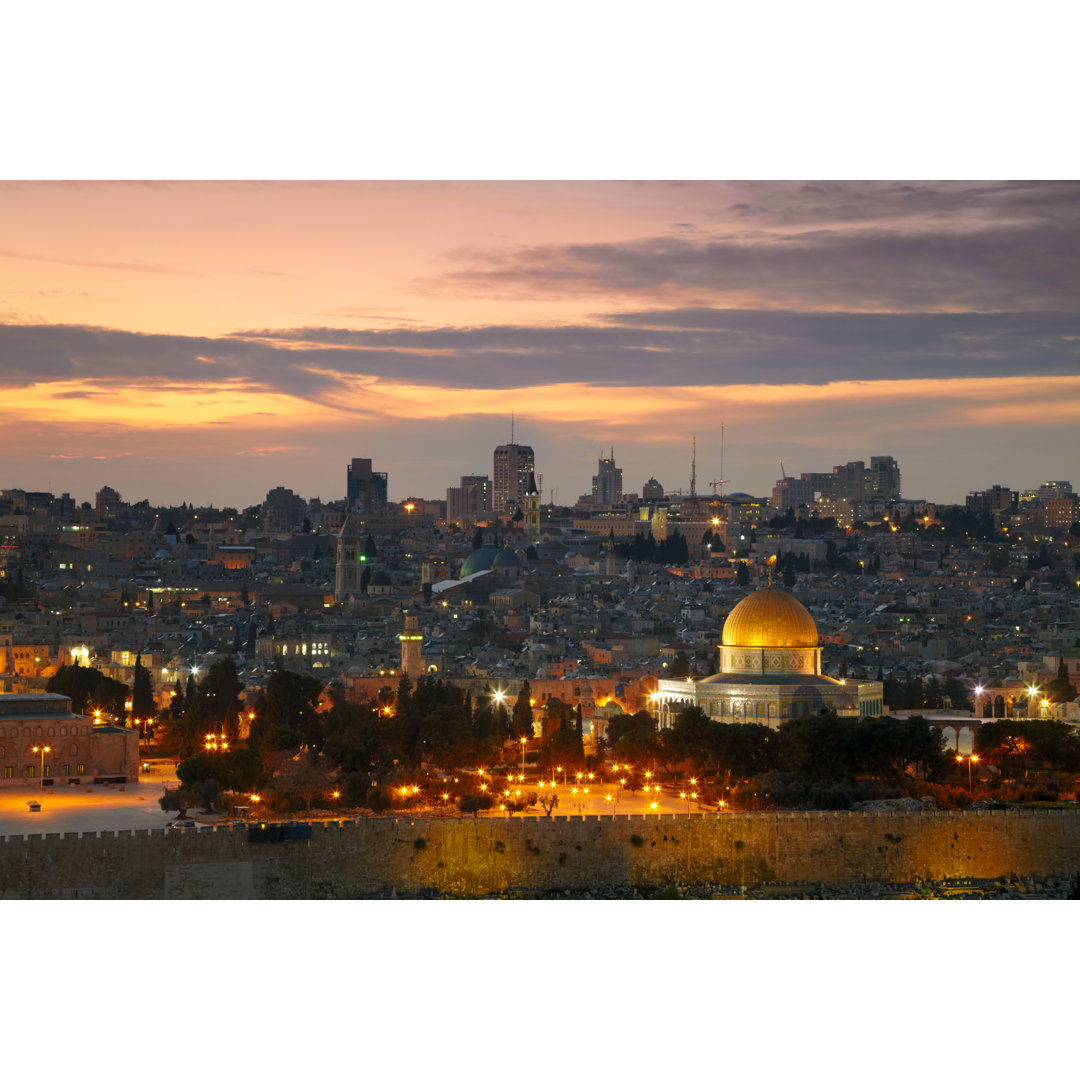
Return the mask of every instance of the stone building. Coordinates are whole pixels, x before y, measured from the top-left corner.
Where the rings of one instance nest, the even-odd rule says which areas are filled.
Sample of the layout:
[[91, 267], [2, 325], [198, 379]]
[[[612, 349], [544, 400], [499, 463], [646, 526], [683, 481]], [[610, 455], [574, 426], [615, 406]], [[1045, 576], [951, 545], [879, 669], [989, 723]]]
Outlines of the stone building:
[[97, 723], [90, 717], [73, 713], [69, 697], [54, 693], [0, 694], [0, 787], [12, 787], [42, 784], [46, 786], [90, 784], [104, 781], [137, 782], [139, 773], [139, 733], [137, 729]]
[[821, 674], [821, 651], [816, 623], [804, 606], [789, 592], [772, 586], [759, 590], [742, 600], [729, 614], [723, 626], [719, 674], [697, 679], [660, 679], [654, 704], [660, 727], [671, 726], [678, 707], [695, 704], [717, 722], [750, 722], [778, 728], [785, 720], [829, 709], [843, 715], [868, 717], [882, 714], [882, 683], [876, 682], [832, 679]]

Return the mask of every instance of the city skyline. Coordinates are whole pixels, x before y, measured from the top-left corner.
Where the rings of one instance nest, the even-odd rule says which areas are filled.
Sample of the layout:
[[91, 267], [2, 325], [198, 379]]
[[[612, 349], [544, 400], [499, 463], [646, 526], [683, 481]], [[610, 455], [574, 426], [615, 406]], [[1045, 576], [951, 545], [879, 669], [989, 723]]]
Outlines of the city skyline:
[[[590, 491], [596, 460], [614, 448], [629, 493], [654, 476], [669, 490], [688, 490], [695, 435], [698, 492], [722, 477], [726, 490], [768, 495], [780, 475], [830, 469], [839, 462], [889, 454], [901, 462], [904, 496], [951, 503], [994, 483], [1021, 489], [1070, 476], [1080, 411], [1080, 314], [1076, 311], [1078, 184], [1065, 182], [663, 183], [486, 182], [0, 183], [0, 381], [5, 417], [0, 453], [6, 486], [70, 492], [81, 502], [107, 484], [129, 501], [251, 506], [278, 484], [323, 500], [344, 498], [345, 464], [361, 456], [388, 474], [388, 498], [439, 497], [463, 475], [486, 474], [494, 447], [513, 441], [533, 447], [544, 499], [569, 504]], [[724, 477], [720, 470], [720, 423], [725, 426]]]

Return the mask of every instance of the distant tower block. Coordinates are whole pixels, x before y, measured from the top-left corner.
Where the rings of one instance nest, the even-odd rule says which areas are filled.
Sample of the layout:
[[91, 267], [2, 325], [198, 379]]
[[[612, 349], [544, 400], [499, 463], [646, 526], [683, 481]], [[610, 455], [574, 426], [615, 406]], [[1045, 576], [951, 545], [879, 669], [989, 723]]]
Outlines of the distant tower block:
[[534, 546], [540, 542], [540, 496], [534, 473], [530, 471], [525, 487], [524, 504], [525, 537], [527, 545]]
[[430, 601], [432, 593], [432, 564], [429, 562], [423, 562], [421, 570], [421, 580], [422, 592], [425, 602]]
[[404, 631], [398, 636], [401, 643], [401, 667], [404, 673], [414, 680], [420, 677], [423, 673], [421, 649], [422, 641], [422, 635], [418, 629], [418, 617], [414, 615], [406, 615], [404, 622]]

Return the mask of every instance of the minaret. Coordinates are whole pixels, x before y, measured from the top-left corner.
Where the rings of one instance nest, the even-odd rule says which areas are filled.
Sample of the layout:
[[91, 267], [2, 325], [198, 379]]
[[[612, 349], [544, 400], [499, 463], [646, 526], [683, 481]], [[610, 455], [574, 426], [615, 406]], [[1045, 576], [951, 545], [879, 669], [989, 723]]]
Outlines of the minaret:
[[404, 631], [398, 636], [401, 644], [401, 669], [413, 682], [423, 674], [422, 657], [421, 653], [422, 635], [418, 629], [418, 617], [414, 615], [406, 615], [404, 621]]
[[526, 486], [524, 498], [524, 511], [525, 537], [527, 545], [535, 546], [540, 540], [540, 497], [534, 473], [530, 472]]

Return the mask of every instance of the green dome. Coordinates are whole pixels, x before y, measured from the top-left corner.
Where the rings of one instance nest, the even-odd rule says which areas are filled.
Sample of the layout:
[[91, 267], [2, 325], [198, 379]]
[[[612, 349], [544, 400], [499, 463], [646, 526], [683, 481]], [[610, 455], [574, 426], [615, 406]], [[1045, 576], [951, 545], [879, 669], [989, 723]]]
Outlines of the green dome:
[[523, 565], [517, 554], [508, 548], [502, 548], [494, 546], [484, 546], [473, 551], [466, 559], [459, 574], [459, 578], [464, 578], [481, 571], [496, 569], [523, 569]]
[[484, 546], [471, 552], [463, 564], [458, 578], [464, 578], [481, 571], [490, 570], [501, 549], [493, 546]]

